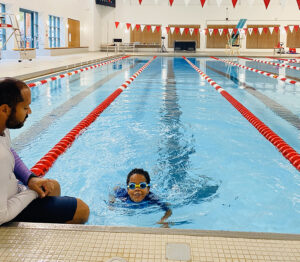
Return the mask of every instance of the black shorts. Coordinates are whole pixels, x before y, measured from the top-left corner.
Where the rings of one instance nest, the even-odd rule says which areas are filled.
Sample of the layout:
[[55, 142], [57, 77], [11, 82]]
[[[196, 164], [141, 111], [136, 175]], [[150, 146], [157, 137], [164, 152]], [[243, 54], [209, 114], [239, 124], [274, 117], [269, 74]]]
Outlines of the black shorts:
[[62, 196], [49, 196], [44, 198], [38, 198], [34, 200], [14, 219], [11, 221], [26, 222], [53, 223], [64, 223], [73, 219], [75, 213], [77, 208], [77, 199], [73, 197]]

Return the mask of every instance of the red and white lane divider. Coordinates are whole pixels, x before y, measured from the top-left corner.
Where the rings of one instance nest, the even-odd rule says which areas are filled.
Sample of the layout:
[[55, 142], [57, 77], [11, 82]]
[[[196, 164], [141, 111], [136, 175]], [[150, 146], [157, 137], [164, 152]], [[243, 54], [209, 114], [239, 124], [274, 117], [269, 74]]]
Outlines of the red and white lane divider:
[[279, 58], [271, 57], [267, 57], [267, 58], [275, 60], [284, 61], [288, 63], [300, 63], [300, 61], [296, 59], [289, 59]]
[[276, 147], [287, 160], [289, 160], [292, 165], [300, 172], [300, 154], [297, 152], [290, 146], [280, 137], [260, 120], [244, 106], [239, 102], [220, 86], [214, 81], [210, 78], [197, 67], [192, 63], [185, 57], [183, 57], [208, 83], [212, 86], [224, 97], [250, 122], [264, 137]]
[[12, 28], [12, 25], [10, 24], [0, 24], [0, 28]]
[[150, 60], [134, 74], [109, 96], [88, 115], [80, 122], [66, 135], [46, 154], [30, 169], [35, 174], [39, 176], [44, 176], [60, 155], [64, 153], [72, 144], [77, 137], [83, 133], [90, 124], [96, 120], [99, 116], [123, 91], [126, 88], [133, 82], [138, 75], [142, 73], [156, 57], [155, 56]]
[[231, 65], [246, 69], [247, 70], [258, 73], [262, 75], [268, 76], [268, 77], [280, 80], [287, 83], [295, 85], [300, 87], [300, 82], [284, 77], [280, 77], [279, 75], [274, 74], [263, 71], [253, 68], [248, 67], [235, 63], [225, 60], [214, 57], [211, 56], [211, 58], [218, 60]]
[[90, 69], [92, 69], [103, 66], [104, 65], [112, 63], [129, 57], [130, 56], [126, 56], [122, 57], [108, 61], [84, 68], [83, 68], [69, 72], [56, 76], [44, 79], [43, 80], [32, 83], [29, 83], [27, 86], [31, 88], [37, 86], [45, 84], [55, 80], [81, 73], [81, 72], [86, 71]]
[[300, 67], [292, 66], [285, 64], [274, 63], [269, 61], [260, 60], [258, 59], [254, 59], [246, 57], [240, 57], [239, 55], [239, 59], [240, 58], [253, 61], [266, 64], [282, 67], [296, 70], [300, 70]]

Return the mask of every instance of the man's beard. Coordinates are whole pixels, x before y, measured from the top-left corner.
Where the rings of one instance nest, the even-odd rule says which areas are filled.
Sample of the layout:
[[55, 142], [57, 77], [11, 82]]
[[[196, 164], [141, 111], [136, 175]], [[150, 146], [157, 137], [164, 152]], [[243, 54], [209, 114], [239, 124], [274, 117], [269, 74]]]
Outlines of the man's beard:
[[16, 119], [16, 115], [15, 110], [13, 110], [8, 118], [6, 122], [6, 127], [10, 129], [17, 129], [23, 127], [24, 124], [28, 116], [27, 114], [25, 118], [23, 121], [20, 121]]

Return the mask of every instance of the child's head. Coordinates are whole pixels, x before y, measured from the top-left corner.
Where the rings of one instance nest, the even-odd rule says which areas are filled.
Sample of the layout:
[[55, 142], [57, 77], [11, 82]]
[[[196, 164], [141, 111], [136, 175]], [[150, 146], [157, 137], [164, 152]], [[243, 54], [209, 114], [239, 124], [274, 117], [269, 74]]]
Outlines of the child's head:
[[131, 200], [135, 202], [140, 202], [149, 194], [150, 188], [150, 177], [147, 171], [146, 171], [142, 169], [134, 169], [128, 174], [127, 179], [127, 190]]

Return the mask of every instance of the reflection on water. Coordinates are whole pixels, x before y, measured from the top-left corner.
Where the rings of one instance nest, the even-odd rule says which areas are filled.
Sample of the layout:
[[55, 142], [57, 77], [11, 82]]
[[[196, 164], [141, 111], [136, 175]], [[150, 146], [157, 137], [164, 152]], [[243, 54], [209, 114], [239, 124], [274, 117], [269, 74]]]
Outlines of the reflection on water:
[[176, 86], [176, 81], [174, 75], [173, 67], [174, 60], [169, 59], [167, 66], [167, 80], [164, 87], [163, 101], [160, 112], [161, 122], [160, 132], [161, 136], [158, 151], [159, 158], [156, 173], [159, 177], [159, 187], [163, 187], [168, 192], [162, 192], [164, 198], [174, 207], [191, 204], [195, 204], [203, 201], [207, 201], [216, 195], [219, 185], [214, 181], [204, 175], [198, 174], [194, 174], [190, 160], [190, 156], [196, 153], [194, 145], [195, 143], [193, 135], [189, 135], [186, 131], [186, 127], [182, 124], [181, 119], [182, 112], [180, 106]]

